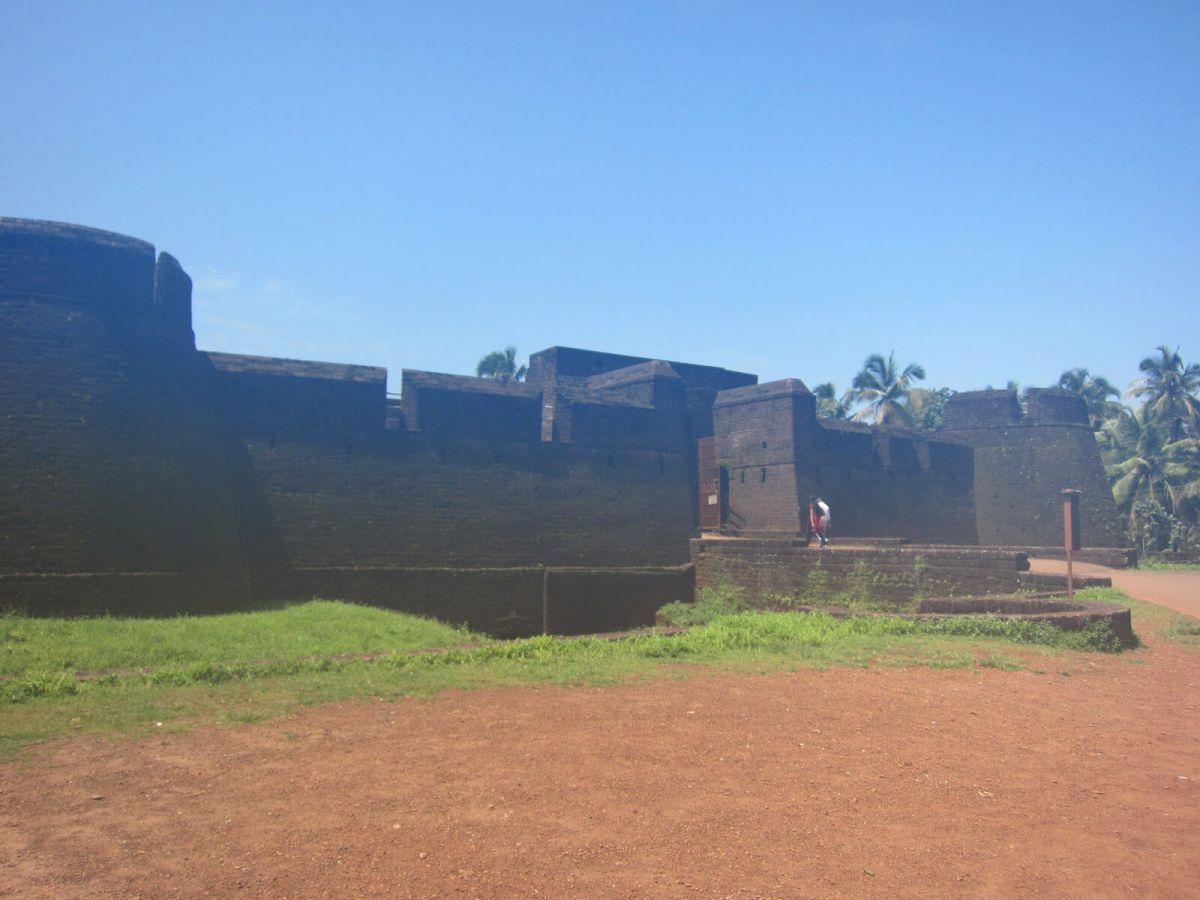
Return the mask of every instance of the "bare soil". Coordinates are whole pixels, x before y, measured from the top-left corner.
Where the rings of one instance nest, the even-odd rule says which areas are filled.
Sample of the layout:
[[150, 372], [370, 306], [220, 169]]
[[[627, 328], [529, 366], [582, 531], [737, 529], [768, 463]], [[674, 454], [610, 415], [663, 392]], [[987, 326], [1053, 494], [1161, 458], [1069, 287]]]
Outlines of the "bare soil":
[[1068, 654], [1048, 659], [1055, 671], [835, 669], [761, 675], [718, 673], [618, 687], [513, 689], [446, 693], [435, 699], [333, 704], [267, 723], [132, 741], [74, 740], [0, 767], [0, 893], [22, 896], [224, 896], [241, 890], [258, 896], [684, 896], [909, 895], [1194, 896], [1200, 873], [1200, 654], [1161, 641], [1122, 656]]

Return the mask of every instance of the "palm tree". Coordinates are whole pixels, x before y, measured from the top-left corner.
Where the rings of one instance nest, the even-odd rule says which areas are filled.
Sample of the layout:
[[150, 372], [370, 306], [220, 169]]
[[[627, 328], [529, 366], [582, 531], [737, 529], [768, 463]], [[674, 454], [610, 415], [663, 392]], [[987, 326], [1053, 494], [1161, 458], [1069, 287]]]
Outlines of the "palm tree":
[[847, 419], [849, 415], [849, 395], [844, 395], [840, 398], [837, 397], [836, 389], [831, 381], [816, 386], [813, 391], [817, 401], [817, 413], [819, 417], [842, 420]]
[[1118, 415], [1121, 409], [1120, 404], [1112, 401], [1110, 397], [1119, 398], [1121, 392], [1102, 376], [1092, 376], [1086, 368], [1078, 367], [1063, 372], [1058, 381], [1058, 386], [1063, 389], [1080, 395], [1084, 401], [1094, 430], [1099, 430], [1104, 421]]
[[489, 378], [505, 383], [512, 381], [523, 381], [528, 370], [526, 365], [516, 366], [516, 347], [510, 346], [501, 351], [493, 351], [481, 359], [477, 366], [476, 371], [477, 376]]
[[1172, 440], [1168, 425], [1150, 415], [1147, 405], [1135, 411], [1125, 409], [1116, 417], [1104, 422], [1103, 431], [1106, 454], [1112, 461], [1106, 468], [1113, 484], [1113, 495], [1119, 509], [1129, 515], [1131, 526], [1135, 525], [1137, 499], [1147, 498], [1157, 502], [1172, 515], [1189, 519], [1196, 514], [1196, 502], [1200, 497], [1200, 439], [1188, 438]]
[[1163, 344], [1156, 348], [1158, 356], [1145, 357], [1138, 367], [1145, 374], [1130, 385], [1127, 395], [1144, 398], [1145, 408], [1152, 417], [1165, 421], [1176, 420], [1172, 427], [1173, 437], [1180, 438], [1183, 433], [1179, 423], [1186, 423], [1193, 437], [1200, 437], [1200, 399], [1196, 395], [1200, 390], [1200, 364], [1185, 365], [1177, 349], [1172, 352]]
[[872, 354], [865, 360], [863, 368], [854, 378], [850, 395], [854, 401], [865, 404], [854, 416], [855, 420], [870, 421], [878, 425], [899, 425], [911, 426], [912, 422], [906, 403], [911, 384], [915, 380], [922, 380], [926, 377], [923, 367], [915, 363], [911, 363], [899, 371], [892, 351], [886, 359], [881, 354]]

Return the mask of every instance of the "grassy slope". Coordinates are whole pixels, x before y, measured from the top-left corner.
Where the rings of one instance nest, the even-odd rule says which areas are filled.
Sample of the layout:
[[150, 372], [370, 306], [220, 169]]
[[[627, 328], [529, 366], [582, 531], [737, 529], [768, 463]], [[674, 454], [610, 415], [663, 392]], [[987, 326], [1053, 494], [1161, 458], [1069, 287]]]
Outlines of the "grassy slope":
[[97, 672], [102, 670], [208, 663], [243, 663], [264, 659], [291, 659], [313, 656], [376, 652], [421, 647], [462, 645], [473, 636], [433, 621], [369, 607], [323, 601], [312, 601], [223, 615], [158, 618], [30, 618], [11, 615], [0, 617], [0, 676], [59, 671]]
[[[540, 638], [462, 646], [471, 635], [404, 615], [333, 603], [315, 603], [244, 615], [265, 617], [247, 640], [256, 650], [229, 645], [247, 619], [234, 616], [179, 620], [77, 620], [74, 645], [88, 644], [89, 621], [104, 629], [118, 628], [112, 648], [75, 655], [49, 646], [62, 622], [41, 631], [37, 620], [4, 620], [24, 636], [26, 660], [88, 660], [85, 669], [105, 668], [101, 659], [125, 667], [145, 666], [148, 655], [175, 666], [80, 683], [59, 673], [26, 669], [7, 685], [47, 679], [47, 696], [13, 692], [15, 701], [0, 706], [0, 752], [10, 752], [26, 744], [79, 732], [133, 732], [186, 728], [199, 721], [250, 721], [286, 713], [302, 705], [340, 699], [424, 695], [443, 689], [538, 683], [601, 684], [647, 677], [677, 676], [712, 666], [763, 671], [806, 665], [929, 665], [943, 667], [978, 665], [1061, 669], [1079, 658], [1063, 650], [1079, 646], [1075, 637], [1003, 623], [967, 619], [960, 624], [917, 623], [891, 618], [835, 620], [827, 616], [785, 612], [723, 616], [680, 637], [651, 635], [618, 642]], [[169, 635], [173, 627], [211, 630], [196, 639], [206, 653], [166, 657], [152, 640], [141, 658], [130, 634]], [[1135, 604], [1136, 621], [1167, 632], [1200, 624], [1171, 613], [1159, 618], [1158, 608]], [[461, 648], [440, 654], [389, 653], [372, 660], [332, 660], [329, 654], [454, 644]], [[1117, 591], [1087, 592], [1099, 599], [1125, 599]], [[283, 648], [291, 656], [272, 658], [271, 648]], [[306, 622], [304, 637], [296, 637], [297, 622]]]

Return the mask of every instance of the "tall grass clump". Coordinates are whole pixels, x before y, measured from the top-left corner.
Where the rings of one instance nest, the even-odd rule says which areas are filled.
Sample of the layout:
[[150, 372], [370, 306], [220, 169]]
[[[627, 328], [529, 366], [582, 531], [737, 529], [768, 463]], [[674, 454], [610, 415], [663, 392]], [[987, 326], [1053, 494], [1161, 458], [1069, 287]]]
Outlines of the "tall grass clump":
[[745, 588], [726, 582], [722, 582], [716, 586], [702, 587], [697, 593], [697, 598], [693, 603], [673, 602], [662, 607], [659, 611], [659, 615], [670, 624], [680, 626], [693, 626], [706, 624], [719, 617], [750, 611], [751, 607], [746, 598]]

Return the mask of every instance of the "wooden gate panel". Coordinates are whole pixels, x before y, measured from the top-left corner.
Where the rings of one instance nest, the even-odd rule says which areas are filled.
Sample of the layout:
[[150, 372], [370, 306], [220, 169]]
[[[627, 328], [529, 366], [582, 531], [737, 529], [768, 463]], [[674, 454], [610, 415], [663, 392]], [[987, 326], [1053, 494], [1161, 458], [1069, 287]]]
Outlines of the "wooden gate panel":
[[720, 468], [717, 458], [714, 436], [698, 439], [699, 525], [702, 532], [715, 532], [720, 529], [722, 521], [722, 499]]

